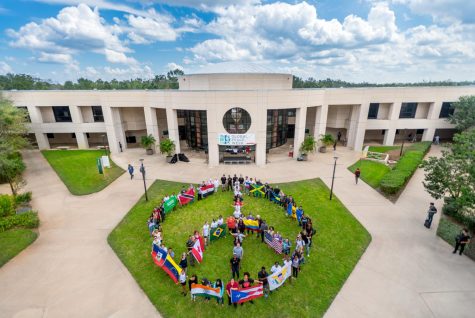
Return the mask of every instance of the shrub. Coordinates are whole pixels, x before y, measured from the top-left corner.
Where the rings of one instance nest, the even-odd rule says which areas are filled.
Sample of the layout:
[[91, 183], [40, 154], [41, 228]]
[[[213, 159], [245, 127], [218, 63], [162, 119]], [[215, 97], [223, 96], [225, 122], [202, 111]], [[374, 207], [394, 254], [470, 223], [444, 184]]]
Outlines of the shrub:
[[38, 216], [36, 212], [31, 211], [21, 214], [17, 215], [13, 215], [2, 218], [0, 218], [0, 232], [3, 232], [12, 228], [18, 227], [25, 228], [37, 228], [39, 225], [39, 220]]
[[32, 197], [32, 192], [24, 192], [26, 193], [18, 194], [15, 198], [16, 205], [18, 205], [22, 203], [27, 203], [31, 201]]
[[381, 191], [386, 194], [395, 194], [400, 191], [412, 176], [417, 169], [421, 163], [425, 155], [430, 148], [431, 142], [422, 142], [413, 145], [408, 149], [400, 159], [394, 168], [388, 173], [384, 177], [381, 181], [380, 185]]
[[15, 203], [13, 199], [13, 196], [9, 195], [0, 195], [0, 217], [4, 217], [15, 214]]
[[475, 216], [474, 211], [465, 209], [459, 205], [455, 199], [448, 197], [444, 198], [445, 203], [442, 209], [443, 214], [451, 217], [455, 220], [461, 223], [471, 230], [471, 231], [475, 231]]

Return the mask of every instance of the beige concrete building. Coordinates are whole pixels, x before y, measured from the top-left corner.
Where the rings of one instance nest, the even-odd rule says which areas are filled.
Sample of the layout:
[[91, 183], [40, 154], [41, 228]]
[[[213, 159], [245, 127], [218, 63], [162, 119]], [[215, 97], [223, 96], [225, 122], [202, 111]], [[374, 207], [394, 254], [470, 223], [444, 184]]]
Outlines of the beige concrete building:
[[[151, 134], [158, 140], [169, 138], [175, 141], [177, 153], [193, 149], [206, 153], [210, 166], [231, 162], [249, 162], [264, 165], [270, 149], [294, 143], [293, 148], [298, 149], [306, 134], [314, 135], [318, 139], [322, 133], [341, 134], [340, 143], [358, 151], [366, 143], [380, 143], [389, 146], [401, 139], [422, 140], [433, 140], [434, 136], [439, 136], [441, 140], [451, 138], [454, 131], [452, 126], [445, 120], [453, 110], [450, 104], [462, 96], [475, 94], [475, 87], [405, 87], [306, 89], [292, 89], [292, 75], [288, 74], [196, 74], [179, 77], [179, 90], [82, 90], [8, 91], [2, 92], [19, 107], [24, 107], [29, 111], [31, 136], [41, 150], [61, 146], [89, 148], [107, 145], [112, 152], [126, 151], [129, 147], [139, 147], [141, 136]], [[298, 151], [294, 151], [294, 157], [298, 156]]]

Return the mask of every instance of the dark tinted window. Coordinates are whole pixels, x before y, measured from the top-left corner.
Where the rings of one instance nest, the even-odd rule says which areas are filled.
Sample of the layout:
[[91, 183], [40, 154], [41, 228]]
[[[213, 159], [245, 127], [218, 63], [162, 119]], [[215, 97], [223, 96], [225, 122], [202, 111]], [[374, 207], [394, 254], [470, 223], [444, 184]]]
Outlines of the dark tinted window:
[[91, 106], [94, 120], [94, 122], [104, 122], [104, 120], [102, 108], [101, 106]]
[[370, 105], [368, 113], [368, 119], [377, 119], [377, 117], [379, 109], [379, 103], [370, 103]]
[[411, 102], [409, 103], [402, 103], [401, 107], [400, 114], [399, 118], [414, 118], [417, 108], [417, 103]]
[[31, 121], [28, 110], [26, 106], [19, 106], [18, 108], [23, 110], [25, 112], [27, 121], [30, 122], [31, 122]]
[[227, 132], [231, 134], [243, 134], [247, 132], [251, 125], [251, 118], [248, 112], [241, 108], [235, 108], [231, 109], [227, 111], [223, 117], [223, 125]]
[[72, 122], [72, 120], [69, 108], [68, 106], [56, 106], [52, 107], [56, 123], [57, 122]]
[[443, 102], [439, 117], [440, 118], [447, 118], [454, 114], [454, 108], [452, 104], [452, 102]]

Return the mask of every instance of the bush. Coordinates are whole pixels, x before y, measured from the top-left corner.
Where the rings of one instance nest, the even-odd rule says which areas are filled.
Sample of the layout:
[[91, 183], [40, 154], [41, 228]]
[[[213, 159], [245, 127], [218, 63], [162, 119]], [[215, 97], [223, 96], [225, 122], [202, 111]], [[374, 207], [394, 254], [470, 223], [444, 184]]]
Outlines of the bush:
[[39, 220], [38, 216], [36, 212], [31, 211], [22, 214], [9, 216], [0, 219], [0, 232], [3, 232], [12, 228], [18, 227], [23, 228], [37, 228], [39, 225]]
[[16, 214], [15, 213], [15, 203], [13, 199], [13, 196], [9, 195], [0, 195], [0, 217], [4, 217], [12, 215]]
[[408, 149], [400, 159], [394, 168], [388, 173], [384, 177], [381, 181], [380, 186], [382, 192], [390, 195], [395, 194], [400, 191], [412, 176], [417, 169], [421, 163], [425, 155], [430, 148], [431, 142], [422, 142], [413, 145]]
[[18, 205], [22, 203], [27, 203], [31, 201], [32, 197], [32, 192], [24, 192], [26, 193], [18, 194], [15, 198], [16, 205]]
[[445, 203], [442, 209], [443, 214], [451, 217], [458, 222], [462, 223], [464, 225], [472, 231], [475, 231], [475, 215], [469, 211], [464, 211], [457, 202], [457, 201], [449, 197], [444, 198]]

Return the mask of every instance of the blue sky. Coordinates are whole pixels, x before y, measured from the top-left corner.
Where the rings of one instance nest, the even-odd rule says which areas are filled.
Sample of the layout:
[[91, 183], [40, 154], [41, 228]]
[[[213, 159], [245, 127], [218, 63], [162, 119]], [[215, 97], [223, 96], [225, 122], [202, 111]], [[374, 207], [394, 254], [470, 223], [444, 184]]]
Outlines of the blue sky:
[[475, 1], [457, 0], [325, 0], [319, 1], [209, 0], [1, 0], [0, 5], [0, 73], [26, 73], [57, 82], [81, 77], [109, 79], [124, 79], [134, 77], [148, 78], [180, 67], [185, 73], [254, 71], [287, 72], [304, 77], [341, 79], [356, 82], [362, 81], [377, 82], [447, 80], [475, 80]]

